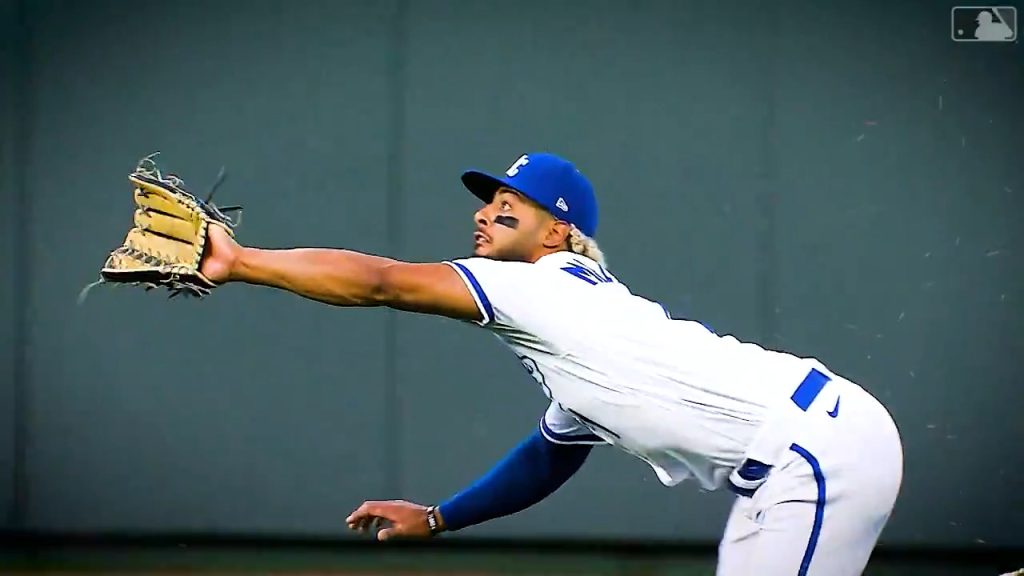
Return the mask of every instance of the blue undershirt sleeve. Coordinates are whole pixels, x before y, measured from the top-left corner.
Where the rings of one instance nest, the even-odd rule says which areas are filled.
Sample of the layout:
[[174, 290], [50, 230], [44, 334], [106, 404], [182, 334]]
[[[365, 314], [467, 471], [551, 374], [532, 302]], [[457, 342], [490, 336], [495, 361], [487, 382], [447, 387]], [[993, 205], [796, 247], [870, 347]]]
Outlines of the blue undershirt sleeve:
[[576, 444], [572, 445], [556, 444], [544, 438], [540, 431], [536, 430], [511, 451], [496, 466], [470, 486], [440, 504], [439, 509], [447, 530], [453, 531], [521, 511], [539, 502], [554, 492], [579, 470], [592, 449], [591, 445]]

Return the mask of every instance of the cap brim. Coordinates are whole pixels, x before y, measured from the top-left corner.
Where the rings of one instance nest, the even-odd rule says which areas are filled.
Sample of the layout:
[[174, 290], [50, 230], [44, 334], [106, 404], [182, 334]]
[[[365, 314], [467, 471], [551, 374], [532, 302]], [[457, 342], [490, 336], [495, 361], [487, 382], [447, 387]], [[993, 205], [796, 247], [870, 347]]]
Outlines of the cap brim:
[[504, 187], [515, 189], [509, 183], [499, 178], [483, 172], [471, 170], [463, 173], [461, 179], [465, 187], [477, 197], [486, 203], [490, 203], [493, 199], [495, 194], [499, 188]]

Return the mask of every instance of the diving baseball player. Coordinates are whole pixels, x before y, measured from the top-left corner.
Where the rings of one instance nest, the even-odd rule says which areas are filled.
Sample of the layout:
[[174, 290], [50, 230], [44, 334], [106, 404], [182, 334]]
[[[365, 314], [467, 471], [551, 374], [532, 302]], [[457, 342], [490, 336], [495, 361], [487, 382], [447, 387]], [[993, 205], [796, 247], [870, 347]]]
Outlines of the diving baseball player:
[[644, 461], [667, 487], [691, 478], [708, 490], [726, 488], [738, 495], [719, 546], [718, 575], [854, 575], [862, 572], [893, 508], [902, 481], [902, 449], [898, 430], [886, 409], [866, 391], [814, 359], [794, 356], [714, 333], [697, 321], [671, 318], [661, 305], [631, 293], [608, 269], [595, 240], [599, 209], [590, 182], [569, 162], [549, 153], [523, 154], [501, 175], [472, 171], [462, 174], [463, 184], [485, 204], [475, 213], [474, 256], [437, 263], [411, 263], [344, 250], [314, 249], [265, 250], [239, 246], [225, 231], [213, 226], [201, 272], [214, 283], [239, 282], [274, 287], [335, 306], [383, 306], [470, 321], [495, 334], [514, 352], [550, 403], [536, 430], [483, 477], [435, 507], [400, 501], [365, 502], [346, 519], [351, 528], [362, 531], [380, 521], [379, 539], [435, 536], [521, 511], [550, 495], [580, 469], [594, 445], [613, 445]]

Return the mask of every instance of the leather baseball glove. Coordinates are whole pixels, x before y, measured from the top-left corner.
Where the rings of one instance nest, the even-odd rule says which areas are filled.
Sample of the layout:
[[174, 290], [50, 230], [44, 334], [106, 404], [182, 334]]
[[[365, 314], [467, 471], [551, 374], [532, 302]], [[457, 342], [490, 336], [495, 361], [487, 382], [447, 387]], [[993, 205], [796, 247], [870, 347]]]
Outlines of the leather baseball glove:
[[238, 222], [225, 214], [241, 210], [240, 206], [218, 207], [211, 203], [213, 194], [223, 178], [223, 170], [204, 201], [188, 191], [181, 179], [175, 175], [161, 172], [154, 160], [154, 154], [142, 159], [128, 178], [133, 186], [135, 203], [134, 224], [121, 245], [112, 251], [100, 271], [100, 279], [84, 289], [79, 298], [81, 302], [89, 288], [102, 283], [124, 284], [144, 287], [147, 291], [160, 286], [171, 291], [170, 298], [179, 294], [200, 297], [208, 296], [216, 285], [200, 273], [209, 226], [220, 226], [232, 236]]

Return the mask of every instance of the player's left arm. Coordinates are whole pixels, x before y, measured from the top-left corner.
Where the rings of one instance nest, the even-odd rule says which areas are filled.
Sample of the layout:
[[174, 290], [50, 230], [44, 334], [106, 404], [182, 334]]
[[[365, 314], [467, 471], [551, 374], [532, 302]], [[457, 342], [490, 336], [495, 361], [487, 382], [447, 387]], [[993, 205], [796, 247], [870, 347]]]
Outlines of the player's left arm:
[[[439, 531], [455, 531], [522, 511], [540, 502], [555, 492], [582, 467], [593, 447], [588, 444], [562, 444], [551, 441], [537, 429], [512, 450], [488, 472], [468, 487], [458, 492], [435, 509]], [[382, 520], [390, 522], [393, 526], [378, 531], [377, 538], [384, 540], [394, 537], [427, 537], [432, 535], [428, 522], [428, 507], [419, 504], [400, 500], [365, 502], [346, 519], [351, 529], [362, 531]]]
[[363, 307], [384, 306], [401, 310], [431, 314], [466, 320], [482, 320], [482, 314], [466, 284], [452, 267], [443, 263], [410, 263], [348, 250], [321, 248], [303, 248], [272, 250], [240, 247], [236, 245], [223, 248], [234, 253], [224, 256], [230, 260], [224, 280], [267, 286], [285, 290], [310, 299], [337, 306]]

